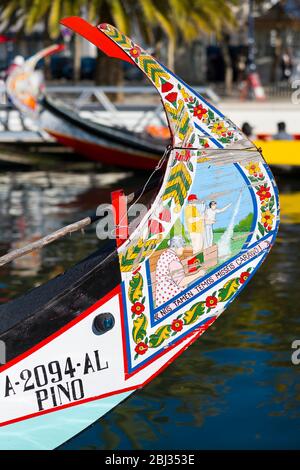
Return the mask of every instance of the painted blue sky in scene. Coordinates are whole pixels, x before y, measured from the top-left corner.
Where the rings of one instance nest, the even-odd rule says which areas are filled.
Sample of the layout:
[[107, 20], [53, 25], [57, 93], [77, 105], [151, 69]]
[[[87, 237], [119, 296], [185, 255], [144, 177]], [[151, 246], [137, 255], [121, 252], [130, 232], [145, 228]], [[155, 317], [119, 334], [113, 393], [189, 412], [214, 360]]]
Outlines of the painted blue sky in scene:
[[223, 227], [227, 226], [233, 213], [240, 191], [242, 189], [242, 197], [239, 212], [235, 222], [237, 223], [253, 211], [253, 205], [250, 193], [242, 176], [237, 168], [232, 164], [228, 164], [220, 167], [209, 164], [203, 163], [197, 172], [196, 177], [191, 189], [191, 194], [196, 194], [198, 198], [205, 201], [207, 208], [210, 200], [215, 200], [219, 209], [232, 202], [232, 206], [223, 213], [217, 214], [214, 228]]

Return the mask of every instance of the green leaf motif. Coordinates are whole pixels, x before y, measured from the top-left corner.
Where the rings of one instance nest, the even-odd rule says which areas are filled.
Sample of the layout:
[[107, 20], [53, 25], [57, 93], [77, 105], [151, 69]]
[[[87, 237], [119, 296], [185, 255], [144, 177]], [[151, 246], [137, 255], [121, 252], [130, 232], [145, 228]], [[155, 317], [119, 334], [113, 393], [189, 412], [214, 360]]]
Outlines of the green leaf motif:
[[205, 310], [205, 303], [203, 302], [199, 302], [197, 303], [191, 307], [191, 309], [184, 313], [184, 322], [187, 326], [188, 325], [195, 323], [202, 314], [204, 314]]
[[238, 290], [239, 286], [239, 278], [234, 278], [236, 279], [232, 279], [225, 283], [225, 284], [219, 291], [218, 299], [220, 302], [224, 302], [230, 299], [235, 293]]
[[265, 235], [265, 230], [263, 225], [259, 222], [258, 223], [258, 227], [259, 231], [263, 237], [264, 233]]
[[137, 344], [144, 339], [147, 334], [147, 331], [148, 321], [145, 315], [141, 313], [133, 322], [132, 336], [135, 343]]
[[143, 247], [143, 244], [139, 241], [136, 246], [130, 247], [128, 249], [125, 254], [121, 256], [120, 265], [121, 263], [121, 270], [125, 270], [126, 271], [128, 267], [131, 268]]
[[275, 202], [275, 200], [274, 196], [272, 196], [269, 201], [269, 209], [272, 210], [274, 206]]
[[209, 120], [214, 120], [215, 118], [215, 116], [213, 112], [212, 112], [209, 108], [208, 113]]
[[138, 301], [143, 295], [143, 279], [141, 274], [140, 273], [136, 273], [132, 278], [129, 283], [128, 295], [131, 302], [132, 303], [134, 303]]
[[187, 166], [189, 170], [189, 171], [193, 172], [193, 166], [191, 162], [189, 161], [187, 162]]
[[[253, 183], [257, 183], [257, 178], [253, 177], [254, 176], [250, 176], [248, 177], [251, 182]], [[256, 188], [259, 189], [259, 187]]]
[[230, 142], [230, 138], [222, 137], [223, 138], [219, 139], [222, 143], [229, 143]]
[[149, 347], [154, 348], [156, 348], [160, 346], [164, 341], [170, 337], [171, 333], [171, 326], [169, 325], [165, 325], [160, 327], [155, 331], [155, 333], [150, 335]]

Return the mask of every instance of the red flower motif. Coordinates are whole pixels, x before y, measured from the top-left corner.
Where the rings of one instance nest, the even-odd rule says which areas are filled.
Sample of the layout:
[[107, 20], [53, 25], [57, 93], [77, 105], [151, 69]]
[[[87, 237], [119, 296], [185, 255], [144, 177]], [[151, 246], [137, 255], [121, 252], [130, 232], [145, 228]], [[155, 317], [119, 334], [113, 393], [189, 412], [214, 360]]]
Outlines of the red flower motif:
[[171, 329], [174, 331], [178, 332], [182, 330], [183, 326], [183, 321], [180, 319], [174, 319], [171, 325]]
[[109, 24], [105, 23], [102, 23], [97, 27], [102, 30], [106, 30], [109, 29]]
[[134, 270], [132, 274], [134, 275], [138, 273], [140, 271], [141, 267], [140, 265], [136, 270]]
[[171, 214], [169, 209], [165, 208], [162, 208], [164, 209], [160, 212], [159, 217], [159, 219], [166, 222], [170, 222], [171, 218]]
[[148, 345], [147, 344], [143, 342], [139, 342], [135, 348], [135, 351], [138, 355], [142, 355], [146, 353], [148, 349]]
[[165, 82], [163, 83], [162, 84], [161, 89], [163, 93], [166, 93], [172, 89], [173, 89], [174, 85], [169, 82]]
[[164, 230], [164, 229], [162, 225], [159, 221], [152, 219], [151, 218], [148, 222], [148, 227], [151, 234], [159, 234], [163, 232]]
[[131, 308], [132, 313], [133, 313], [137, 315], [139, 315], [143, 313], [145, 309], [145, 308], [143, 304], [139, 302], [135, 302]]
[[240, 276], [240, 279], [239, 280], [241, 284], [244, 284], [247, 279], [249, 278], [250, 274], [250, 273], [246, 271], [247, 272], [242, 272]]
[[217, 306], [218, 300], [215, 296], [208, 296], [206, 299], [206, 307], [211, 308], [215, 308]]
[[269, 199], [271, 197], [270, 188], [271, 187], [260, 186], [259, 190], [255, 193], [259, 196], [261, 202], [262, 201]]
[[[191, 151], [187, 149], [179, 152], [177, 152], [175, 157], [177, 161], [182, 161], [189, 162], [191, 158]], [[189, 143], [188, 142], [187, 147], [193, 147], [193, 144]]]
[[183, 150], [185, 151], [177, 152], [175, 157], [177, 161], [183, 161], [188, 162], [190, 160], [191, 156], [191, 152], [188, 150]]
[[265, 228], [269, 228], [270, 226], [268, 222], [270, 220], [271, 220], [270, 216], [267, 215], [265, 216], [266, 222], [263, 224]]
[[199, 104], [198, 106], [194, 107], [194, 111], [193, 115], [199, 119], [201, 120], [202, 119], [204, 115], [206, 115], [208, 111], [207, 109], [202, 106], [204, 105]]
[[172, 103], [176, 102], [177, 98], [177, 94], [178, 96], [177, 92], [174, 92], [170, 93], [165, 97], [168, 101]]
[[137, 46], [132, 47], [129, 51], [129, 53], [132, 57], [136, 58], [139, 57], [141, 53], [141, 49]]

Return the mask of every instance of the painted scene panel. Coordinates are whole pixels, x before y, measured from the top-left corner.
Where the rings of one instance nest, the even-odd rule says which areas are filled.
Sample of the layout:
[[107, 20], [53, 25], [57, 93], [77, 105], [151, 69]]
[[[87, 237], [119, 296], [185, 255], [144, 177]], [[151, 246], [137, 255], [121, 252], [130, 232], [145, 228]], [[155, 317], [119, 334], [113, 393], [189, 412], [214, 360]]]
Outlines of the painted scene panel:
[[[238, 166], [229, 164], [217, 167], [208, 163], [204, 163], [196, 174], [188, 197], [185, 202], [180, 216], [172, 227], [167, 236], [163, 239], [149, 259], [153, 304], [155, 308], [161, 307], [192, 284], [236, 255], [240, 253], [252, 230], [252, 224], [255, 209], [251, 192]], [[168, 211], [167, 203], [163, 210]]]

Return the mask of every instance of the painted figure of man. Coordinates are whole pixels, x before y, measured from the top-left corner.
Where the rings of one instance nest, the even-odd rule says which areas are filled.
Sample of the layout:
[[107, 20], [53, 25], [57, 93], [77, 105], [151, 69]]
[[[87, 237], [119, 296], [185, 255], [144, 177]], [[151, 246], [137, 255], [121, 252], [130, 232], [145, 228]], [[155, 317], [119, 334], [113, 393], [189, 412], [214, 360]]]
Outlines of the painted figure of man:
[[186, 275], [185, 272], [184, 267], [180, 259], [184, 250], [185, 240], [180, 236], [176, 236], [169, 241], [169, 246], [159, 257], [156, 267], [155, 278], [155, 296], [156, 306], [160, 306], [182, 292], [185, 288], [189, 284], [200, 277], [205, 274], [204, 270], [198, 270], [196, 274]]
[[224, 212], [233, 204], [230, 203], [221, 209], [217, 209], [217, 202], [215, 201], [210, 201], [209, 206], [206, 210], [205, 215], [205, 220], [206, 242], [206, 247], [209, 247], [213, 245], [213, 225], [215, 224], [216, 220], [216, 214]]
[[189, 233], [193, 250], [193, 254], [197, 254], [204, 250], [205, 242], [205, 228], [204, 223], [205, 209], [205, 205], [204, 201], [200, 201], [195, 193], [188, 196], [188, 203], [185, 209], [185, 223], [187, 230]]

